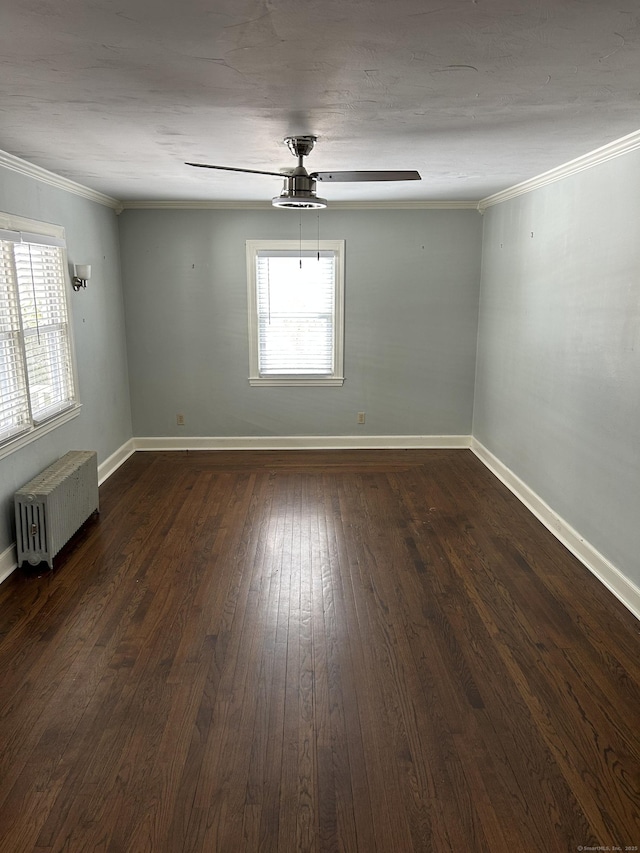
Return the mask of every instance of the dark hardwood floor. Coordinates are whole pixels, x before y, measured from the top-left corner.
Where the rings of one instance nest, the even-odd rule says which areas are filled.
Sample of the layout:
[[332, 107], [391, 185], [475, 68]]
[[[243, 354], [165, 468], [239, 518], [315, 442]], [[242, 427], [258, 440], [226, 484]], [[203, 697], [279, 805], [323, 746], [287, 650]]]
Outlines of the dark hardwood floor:
[[136, 453], [101, 487], [101, 511], [63, 551], [52, 573], [16, 572], [0, 587], [0, 850], [7, 853], [100, 851], [230, 853], [241, 851], [356, 851], [360, 853], [570, 851], [594, 847], [636, 849], [640, 844], [640, 625], [468, 451]]

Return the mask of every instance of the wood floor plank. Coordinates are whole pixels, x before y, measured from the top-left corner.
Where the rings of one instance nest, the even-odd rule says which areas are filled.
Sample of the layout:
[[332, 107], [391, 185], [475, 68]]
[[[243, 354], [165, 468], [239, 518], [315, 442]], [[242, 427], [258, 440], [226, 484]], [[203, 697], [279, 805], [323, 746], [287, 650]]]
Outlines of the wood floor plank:
[[0, 588], [0, 849], [18, 853], [84, 853], [89, 850], [171, 853], [292, 853], [448, 853], [454, 849], [493, 853], [640, 845], [640, 635], [637, 621], [579, 564], [469, 451], [136, 452], [101, 488], [101, 510], [64, 549], [53, 572], [17, 571]]
[[326, 480], [324, 517], [327, 525], [326, 552], [327, 567], [323, 572], [325, 629], [332, 628], [327, 633], [330, 658], [330, 673], [334, 678], [329, 684], [331, 695], [331, 720], [333, 760], [336, 771], [336, 793], [338, 816], [342, 815], [344, 830], [343, 850], [377, 850], [370, 789], [360, 722], [358, 695], [355, 689], [356, 673], [361, 665], [361, 638], [355, 620], [350, 622], [348, 614], [350, 599], [348, 595], [349, 587], [345, 587], [348, 573], [340, 568], [348, 564], [342, 532], [343, 520], [340, 513], [338, 483], [336, 475], [328, 475]]
[[[347, 605], [346, 617], [354, 640], [350, 645], [354, 654], [353, 670], [358, 680], [357, 701], [359, 726], [357, 735], [362, 742], [372, 810], [373, 834], [377, 850], [411, 849], [411, 842], [403, 808], [393, 809], [390, 800], [402, 803], [398, 779], [399, 769], [393, 755], [393, 746], [388, 737], [386, 710], [382, 691], [388, 673], [379, 666], [379, 660], [384, 657], [378, 646], [377, 613], [371, 599], [375, 594], [369, 570], [372, 564], [367, 551], [363, 510], [360, 498], [362, 491], [362, 479], [357, 473], [355, 477], [341, 481], [339, 486], [340, 514], [344, 520], [342, 529], [346, 544], [346, 556], [339, 569], [345, 580], [343, 589]], [[370, 619], [372, 607], [374, 618]]]

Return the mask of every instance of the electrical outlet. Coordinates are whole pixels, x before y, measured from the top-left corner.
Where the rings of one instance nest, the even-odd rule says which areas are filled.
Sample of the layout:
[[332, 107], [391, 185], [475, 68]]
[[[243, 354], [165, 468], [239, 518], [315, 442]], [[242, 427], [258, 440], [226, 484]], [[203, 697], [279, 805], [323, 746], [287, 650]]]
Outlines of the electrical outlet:
[[182, 426], [185, 425], [185, 416], [182, 414], [177, 414], [176, 417], [176, 422], [178, 426]]
[[357, 417], [357, 423], [360, 424], [365, 424], [365, 416], [366, 418], [365, 412], [358, 412]]

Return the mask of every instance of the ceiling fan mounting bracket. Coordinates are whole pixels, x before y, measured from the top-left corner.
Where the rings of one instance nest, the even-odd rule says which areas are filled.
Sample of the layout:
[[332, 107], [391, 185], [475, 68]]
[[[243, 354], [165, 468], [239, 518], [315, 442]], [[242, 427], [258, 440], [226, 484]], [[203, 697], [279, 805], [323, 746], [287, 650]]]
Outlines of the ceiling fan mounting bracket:
[[317, 140], [317, 137], [312, 135], [306, 135], [304, 136], [293, 136], [285, 137], [284, 141], [293, 155], [298, 158], [306, 157], [313, 149]]

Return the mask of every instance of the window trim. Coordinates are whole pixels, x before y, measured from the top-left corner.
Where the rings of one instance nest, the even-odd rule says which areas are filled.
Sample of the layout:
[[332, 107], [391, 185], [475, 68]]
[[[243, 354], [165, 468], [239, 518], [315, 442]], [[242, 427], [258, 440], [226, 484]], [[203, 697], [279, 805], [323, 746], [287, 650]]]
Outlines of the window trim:
[[[246, 251], [248, 298], [249, 368], [249, 385], [254, 386], [309, 386], [338, 387], [344, 384], [344, 274], [345, 240], [257, 240], [251, 239], [246, 241]], [[334, 368], [332, 374], [323, 377], [286, 374], [280, 375], [261, 376], [259, 370], [256, 262], [258, 252], [272, 250], [299, 251], [316, 251], [319, 250], [335, 252], [335, 289], [333, 343], [334, 341], [333, 360]]]
[[[26, 237], [42, 237], [44, 244], [56, 245], [61, 249], [64, 278], [64, 295], [67, 310], [68, 340], [74, 391], [74, 399], [68, 406], [37, 422], [33, 421], [25, 429], [0, 439], [0, 459], [5, 457], [47, 434], [56, 428], [78, 416], [82, 407], [79, 397], [78, 377], [73, 328], [73, 320], [71, 306], [71, 285], [64, 227], [7, 213], [0, 212], [0, 230], [12, 232], [21, 232]], [[47, 242], [46, 237], [52, 238], [51, 243]]]

